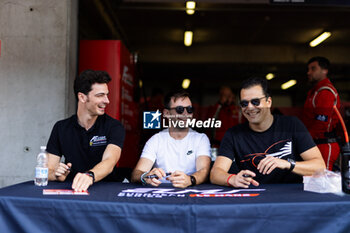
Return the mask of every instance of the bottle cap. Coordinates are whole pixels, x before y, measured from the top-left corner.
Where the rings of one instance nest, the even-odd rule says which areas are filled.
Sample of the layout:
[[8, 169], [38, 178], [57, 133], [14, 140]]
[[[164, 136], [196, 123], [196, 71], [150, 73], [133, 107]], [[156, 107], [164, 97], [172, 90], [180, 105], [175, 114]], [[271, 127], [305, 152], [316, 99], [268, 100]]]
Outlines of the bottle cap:
[[44, 151], [46, 151], [46, 146], [40, 146], [40, 149]]

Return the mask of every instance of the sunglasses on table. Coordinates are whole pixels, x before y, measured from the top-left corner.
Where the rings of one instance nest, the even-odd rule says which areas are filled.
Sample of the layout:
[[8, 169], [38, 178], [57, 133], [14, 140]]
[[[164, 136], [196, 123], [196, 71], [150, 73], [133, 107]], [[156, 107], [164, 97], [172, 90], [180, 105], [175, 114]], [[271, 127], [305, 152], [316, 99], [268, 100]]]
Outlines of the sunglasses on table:
[[250, 101], [246, 100], [243, 100], [239, 102], [240, 106], [243, 108], [247, 107], [249, 105], [249, 101], [252, 105], [257, 106], [259, 106], [261, 101], [261, 99], [266, 98], [267, 98], [265, 95], [264, 97], [251, 99]]
[[191, 114], [192, 112], [193, 114], [194, 108], [193, 106], [186, 106], [188, 107], [181, 106], [177, 106], [173, 108], [168, 108], [169, 110], [173, 110], [173, 109], [177, 112], [175, 113], [181, 114], [183, 113], [186, 108], [187, 113]]

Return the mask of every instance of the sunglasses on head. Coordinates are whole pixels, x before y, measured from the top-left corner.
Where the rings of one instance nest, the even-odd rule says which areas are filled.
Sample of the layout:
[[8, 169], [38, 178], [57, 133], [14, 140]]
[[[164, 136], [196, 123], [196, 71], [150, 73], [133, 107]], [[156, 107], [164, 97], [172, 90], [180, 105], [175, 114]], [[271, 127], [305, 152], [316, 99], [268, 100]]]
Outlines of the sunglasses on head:
[[257, 106], [259, 106], [261, 101], [261, 99], [266, 98], [266, 96], [263, 96], [265, 97], [251, 99], [250, 101], [244, 100], [240, 101], [240, 106], [243, 108], [248, 106], [249, 105], [249, 101], [252, 105]]
[[186, 107], [182, 106], [178, 106], [173, 108], [169, 108], [167, 109], [171, 110], [175, 109], [176, 113], [181, 114], [183, 113], [186, 108], [187, 113], [191, 114], [192, 112], [193, 114], [194, 108], [192, 106], [188, 106]]

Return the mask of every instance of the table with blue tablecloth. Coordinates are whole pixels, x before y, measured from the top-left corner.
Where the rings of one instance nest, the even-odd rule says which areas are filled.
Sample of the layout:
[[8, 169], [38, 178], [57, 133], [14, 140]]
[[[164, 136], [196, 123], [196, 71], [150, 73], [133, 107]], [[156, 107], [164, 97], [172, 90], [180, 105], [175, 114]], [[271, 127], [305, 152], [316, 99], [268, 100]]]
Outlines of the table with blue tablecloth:
[[170, 185], [163, 185], [159, 187], [144, 186], [137, 184], [110, 182], [95, 183], [89, 190], [89, 195], [43, 195], [43, 189], [71, 189], [71, 183], [50, 182], [47, 187], [38, 187], [31, 181], [0, 189], [0, 232], [7, 232], [152, 232], [276, 232], [350, 232], [350, 195], [321, 194], [303, 191], [303, 184], [278, 184], [262, 185], [245, 190], [207, 184], [181, 189], [174, 188]]

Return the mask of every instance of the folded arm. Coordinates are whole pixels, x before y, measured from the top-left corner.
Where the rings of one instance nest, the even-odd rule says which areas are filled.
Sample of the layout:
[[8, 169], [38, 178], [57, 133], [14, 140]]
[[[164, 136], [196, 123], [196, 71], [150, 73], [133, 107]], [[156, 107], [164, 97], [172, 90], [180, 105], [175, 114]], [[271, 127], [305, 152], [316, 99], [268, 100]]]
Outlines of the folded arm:
[[[313, 175], [315, 171], [321, 170], [325, 169], [325, 164], [320, 152], [317, 146], [314, 146], [301, 154], [303, 161], [296, 161], [294, 169], [291, 171], [297, 174], [304, 176]], [[278, 158], [272, 156], [268, 156], [260, 161], [257, 167], [260, 173], [264, 174], [269, 174], [276, 168], [287, 170], [291, 169], [291, 163], [286, 160]]]
[[144, 176], [156, 175], [159, 178], [152, 178], [150, 179], [146, 178], [142, 179], [147, 183], [153, 186], [159, 186], [162, 182], [158, 179], [160, 179], [166, 176], [165, 172], [163, 169], [159, 168], [152, 168], [154, 164], [154, 162], [149, 159], [145, 158], [140, 158], [135, 168], [132, 173], [131, 177], [131, 181], [137, 183], [141, 183], [141, 176], [145, 173], [146, 173]]
[[[247, 170], [242, 170], [240, 171], [236, 174], [232, 174], [228, 173], [229, 170], [232, 164], [232, 160], [224, 156], [217, 156], [217, 157], [210, 174], [210, 179], [211, 183], [220, 185], [225, 186], [232, 186], [238, 188], [238, 187], [243, 188], [248, 188], [250, 184], [254, 184], [253, 185], [258, 187], [259, 183], [253, 179], [256, 175], [254, 172]], [[249, 176], [247, 177], [244, 176]]]
[[[109, 144], [106, 148], [103, 155], [101, 162], [96, 165], [92, 168], [93, 169], [88, 170], [93, 172], [95, 177], [95, 181], [94, 182], [97, 182], [101, 180], [111, 173], [116, 165], [120, 157], [121, 152], [121, 148], [118, 146], [113, 144]], [[84, 173], [77, 173], [73, 181], [72, 188], [77, 191], [80, 191], [87, 190], [89, 186], [93, 184], [93, 179], [89, 176]]]
[[207, 156], [199, 156], [196, 160], [196, 172], [192, 174], [196, 179], [196, 183], [199, 184], [204, 183], [208, 178], [208, 176], [210, 169], [211, 158]]
[[185, 188], [191, 185], [192, 185], [191, 178], [192, 175], [196, 180], [196, 185], [205, 182], [207, 179], [210, 167], [210, 157], [206, 156], [198, 156], [196, 160], [196, 172], [190, 175], [185, 174], [183, 171], [176, 171], [173, 173], [171, 175], [168, 179], [172, 184], [174, 187], [181, 188]]
[[63, 182], [65, 180], [69, 173], [72, 165], [71, 163], [65, 164], [60, 162], [61, 157], [53, 154], [48, 153], [48, 169], [49, 171], [48, 176], [48, 180], [51, 181], [59, 181]]
[[295, 169], [294, 167], [293, 172], [300, 175], [307, 176], [313, 175], [316, 171], [324, 170], [326, 168], [325, 163], [319, 150], [317, 146], [315, 146], [307, 150], [301, 154], [300, 155], [304, 161], [296, 162]]

